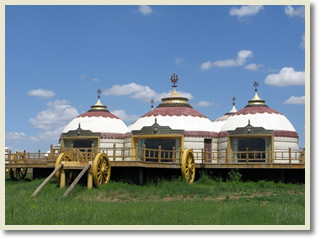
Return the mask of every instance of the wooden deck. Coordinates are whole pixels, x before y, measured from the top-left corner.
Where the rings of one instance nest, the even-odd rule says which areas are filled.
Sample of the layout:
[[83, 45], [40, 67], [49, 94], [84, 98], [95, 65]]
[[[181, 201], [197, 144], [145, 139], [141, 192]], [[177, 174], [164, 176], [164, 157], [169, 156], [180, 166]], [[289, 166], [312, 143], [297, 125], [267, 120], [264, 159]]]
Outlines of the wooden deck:
[[[60, 153], [68, 153], [71, 159], [64, 162], [68, 169], [82, 169], [87, 165], [89, 161], [93, 161], [98, 152], [103, 152], [108, 155], [112, 167], [129, 167], [150, 168], [181, 169], [180, 159], [183, 152], [179, 150], [175, 150], [168, 151], [159, 149], [137, 148], [116, 148], [115, 146], [107, 149], [89, 148], [55, 148], [51, 147], [50, 153], [42, 153], [39, 151], [36, 153], [18, 152], [14, 154], [6, 155], [6, 168], [55, 168], [55, 161]], [[304, 152], [291, 151], [273, 152], [266, 151], [236, 152], [231, 154], [226, 151], [220, 152], [211, 152], [203, 150], [194, 151], [195, 164], [196, 168], [205, 169], [230, 169], [234, 168], [243, 169], [305, 169]]]

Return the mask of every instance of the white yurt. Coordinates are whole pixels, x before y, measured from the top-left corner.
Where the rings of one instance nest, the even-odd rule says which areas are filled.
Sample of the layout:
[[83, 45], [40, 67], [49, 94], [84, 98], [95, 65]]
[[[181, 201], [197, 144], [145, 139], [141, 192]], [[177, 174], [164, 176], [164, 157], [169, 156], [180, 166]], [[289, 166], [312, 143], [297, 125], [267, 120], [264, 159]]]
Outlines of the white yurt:
[[[200, 155], [195, 158], [200, 158], [202, 149], [205, 149], [209, 151], [215, 151], [217, 148], [217, 133], [214, 128], [212, 122], [204, 115], [192, 107], [188, 102], [188, 98], [181, 96], [175, 88], [175, 83], [173, 84], [174, 90], [168, 97], [162, 98], [162, 102], [154, 109], [143, 115], [135, 122], [128, 127], [128, 128], [131, 133], [131, 140], [132, 146], [151, 148], [157, 149], [160, 145], [162, 149], [169, 150], [183, 150], [187, 148], [191, 148]], [[172, 79], [177, 79], [177, 75], [173, 74]]]
[[[106, 106], [102, 104], [100, 100], [99, 94], [98, 99], [96, 104], [92, 106], [90, 110], [80, 115], [75, 118], [65, 127], [61, 136], [60, 141], [62, 147], [87, 148], [92, 147], [96, 147], [100, 149], [106, 148], [110, 148], [114, 146], [119, 147], [123, 147], [124, 143], [124, 139], [126, 135], [127, 131], [127, 127], [125, 123], [119, 118], [115, 115], [109, 112]], [[98, 94], [102, 92], [98, 89]]]
[[[230, 154], [232, 159], [241, 159], [246, 157], [246, 151], [255, 157], [259, 161], [266, 162], [269, 158], [273, 161], [288, 158], [288, 153], [298, 151], [298, 135], [295, 129], [289, 120], [282, 114], [266, 105], [264, 100], [259, 97], [256, 88], [255, 91], [255, 95], [244, 108], [229, 116], [225, 121], [219, 132], [219, 151], [227, 150]], [[256, 81], [253, 86], [258, 86]]]

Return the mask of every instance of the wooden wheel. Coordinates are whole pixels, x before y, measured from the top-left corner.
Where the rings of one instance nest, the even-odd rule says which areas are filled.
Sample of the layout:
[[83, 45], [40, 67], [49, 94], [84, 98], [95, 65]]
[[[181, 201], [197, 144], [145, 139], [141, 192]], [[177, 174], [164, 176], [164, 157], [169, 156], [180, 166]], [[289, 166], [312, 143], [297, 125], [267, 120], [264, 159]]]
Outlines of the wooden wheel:
[[108, 183], [109, 179], [110, 181], [111, 170], [110, 161], [108, 157], [105, 153], [102, 152], [97, 154], [93, 162], [93, 167], [92, 165], [93, 173], [93, 177], [95, 186]]
[[191, 149], [186, 149], [183, 154], [181, 162], [181, 168], [182, 176], [183, 176], [187, 183], [193, 183], [195, 178], [195, 162], [193, 152]]
[[16, 180], [14, 181], [24, 179], [25, 175], [26, 177], [27, 172], [27, 168], [10, 168], [9, 171], [9, 175], [11, 179], [12, 180]]
[[[70, 155], [66, 153], [61, 153], [56, 160], [55, 167], [55, 168], [59, 167], [57, 166], [63, 162], [61, 161], [71, 161]], [[60, 171], [57, 171], [55, 175], [56, 180], [59, 185], [60, 182]], [[70, 173], [66, 176], [67, 180], [71, 180], [72, 176], [72, 172], [68, 172]], [[67, 183], [70, 181], [66, 181]]]
[[[26, 177], [27, 172], [27, 168], [10, 168], [9, 171], [9, 175], [11, 179], [11, 180], [15, 180], [15, 181], [19, 180], [24, 179], [25, 175]], [[9, 162], [14, 163], [14, 155], [12, 155]]]

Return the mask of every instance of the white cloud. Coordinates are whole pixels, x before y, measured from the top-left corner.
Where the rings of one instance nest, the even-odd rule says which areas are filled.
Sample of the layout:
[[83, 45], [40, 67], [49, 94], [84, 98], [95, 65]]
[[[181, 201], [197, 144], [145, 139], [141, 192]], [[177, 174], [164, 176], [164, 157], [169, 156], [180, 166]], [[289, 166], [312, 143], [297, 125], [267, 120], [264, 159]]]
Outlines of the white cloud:
[[23, 132], [8, 132], [5, 137], [7, 138], [5, 139], [14, 140], [23, 140], [27, 139], [27, 137], [25, 133]]
[[251, 71], [255, 71], [259, 70], [260, 66], [261, 67], [263, 66], [260, 64], [251, 63], [247, 65], [244, 67], [244, 68]]
[[211, 61], [206, 61], [208, 62], [204, 62], [201, 66], [201, 70], [206, 70], [210, 69], [213, 65]]
[[305, 83], [305, 72], [301, 71], [298, 72], [296, 71], [291, 67], [283, 67], [278, 74], [271, 74], [266, 77], [265, 82], [267, 84], [273, 85], [276, 86], [287, 86], [300, 85], [304, 85]]
[[242, 50], [238, 52], [237, 55], [236, 59], [218, 60], [213, 62], [209, 61], [205, 62], [201, 65], [201, 70], [207, 70], [211, 68], [212, 66], [221, 67], [228, 67], [237, 66], [241, 66], [245, 63], [248, 58], [252, 58], [253, 56], [253, 52], [249, 50]]
[[306, 35], [302, 34], [300, 44], [299, 43], [300, 48], [306, 49], [305, 48], [305, 36]]
[[290, 5], [285, 8], [285, 13], [290, 17], [296, 17], [298, 16], [304, 18], [305, 16], [305, 7], [303, 6], [301, 6], [297, 8], [294, 8]]
[[100, 80], [97, 78], [92, 78], [92, 81], [97, 82]]
[[47, 103], [48, 109], [43, 111], [39, 112], [35, 118], [30, 118], [29, 121], [34, 127], [41, 129], [42, 132], [35, 138], [46, 139], [48, 140], [53, 139], [57, 139], [68, 122], [73, 119], [78, 115], [78, 110], [73, 107], [65, 100], [56, 100]]
[[55, 93], [53, 91], [49, 90], [40, 89], [37, 89], [33, 90], [29, 90], [28, 93], [29, 96], [36, 96], [44, 98], [49, 98], [55, 96]]
[[[126, 95], [131, 97], [132, 98], [141, 100], [146, 102], [150, 102], [151, 99], [154, 99], [155, 101], [159, 101], [162, 99], [161, 98], [169, 96], [171, 94], [168, 92], [163, 92], [159, 93], [152, 89], [148, 86], [139, 85], [135, 83], [128, 83], [130, 84], [119, 85], [115, 85], [112, 87], [108, 89], [104, 90], [103, 95], [107, 96], [111, 95], [120, 96]], [[193, 97], [190, 93], [179, 91], [178, 92], [179, 94], [190, 99], [194, 98]]]
[[229, 14], [232, 16], [236, 16], [240, 18], [245, 17], [256, 15], [260, 10], [264, 9], [265, 8], [261, 5], [256, 6], [254, 5], [249, 5], [247, 6], [243, 6], [239, 8], [237, 7], [232, 7], [230, 10]]
[[117, 116], [121, 119], [126, 122], [132, 122], [137, 120], [140, 116], [135, 114], [131, 115], [127, 115], [125, 111], [123, 110], [115, 110], [110, 113], [112, 113]]
[[145, 16], [150, 15], [152, 12], [152, 8], [150, 6], [144, 5], [142, 5], [138, 7], [138, 11]]
[[215, 105], [215, 103], [206, 101], [199, 101], [197, 104], [197, 106], [204, 107], [216, 106]]
[[294, 96], [292, 96], [283, 103], [285, 104], [305, 104], [305, 96], [299, 96], [301, 97]]
[[184, 59], [183, 58], [175, 57], [175, 61], [176, 65], [180, 65], [184, 63]]

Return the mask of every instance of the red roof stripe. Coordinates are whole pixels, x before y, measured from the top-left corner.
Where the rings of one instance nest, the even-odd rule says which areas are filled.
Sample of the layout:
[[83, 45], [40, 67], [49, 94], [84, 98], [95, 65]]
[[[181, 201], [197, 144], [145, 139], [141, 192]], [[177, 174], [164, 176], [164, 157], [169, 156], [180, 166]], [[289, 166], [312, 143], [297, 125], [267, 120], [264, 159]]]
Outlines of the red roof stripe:
[[189, 107], [160, 107], [150, 111], [141, 117], [160, 116], [190, 116], [197, 117], [208, 118], [202, 114], [194, 109]]
[[119, 119], [118, 117], [113, 114], [109, 112], [103, 111], [89, 111], [87, 112], [82, 114], [76, 117], [101, 117], [110, 118]]
[[260, 106], [255, 106], [251, 107], [247, 107], [240, 110], [233, 115], [243, 115], [250, 114], [265, 113], [282, 114], [277, 111], [268, 107]]

